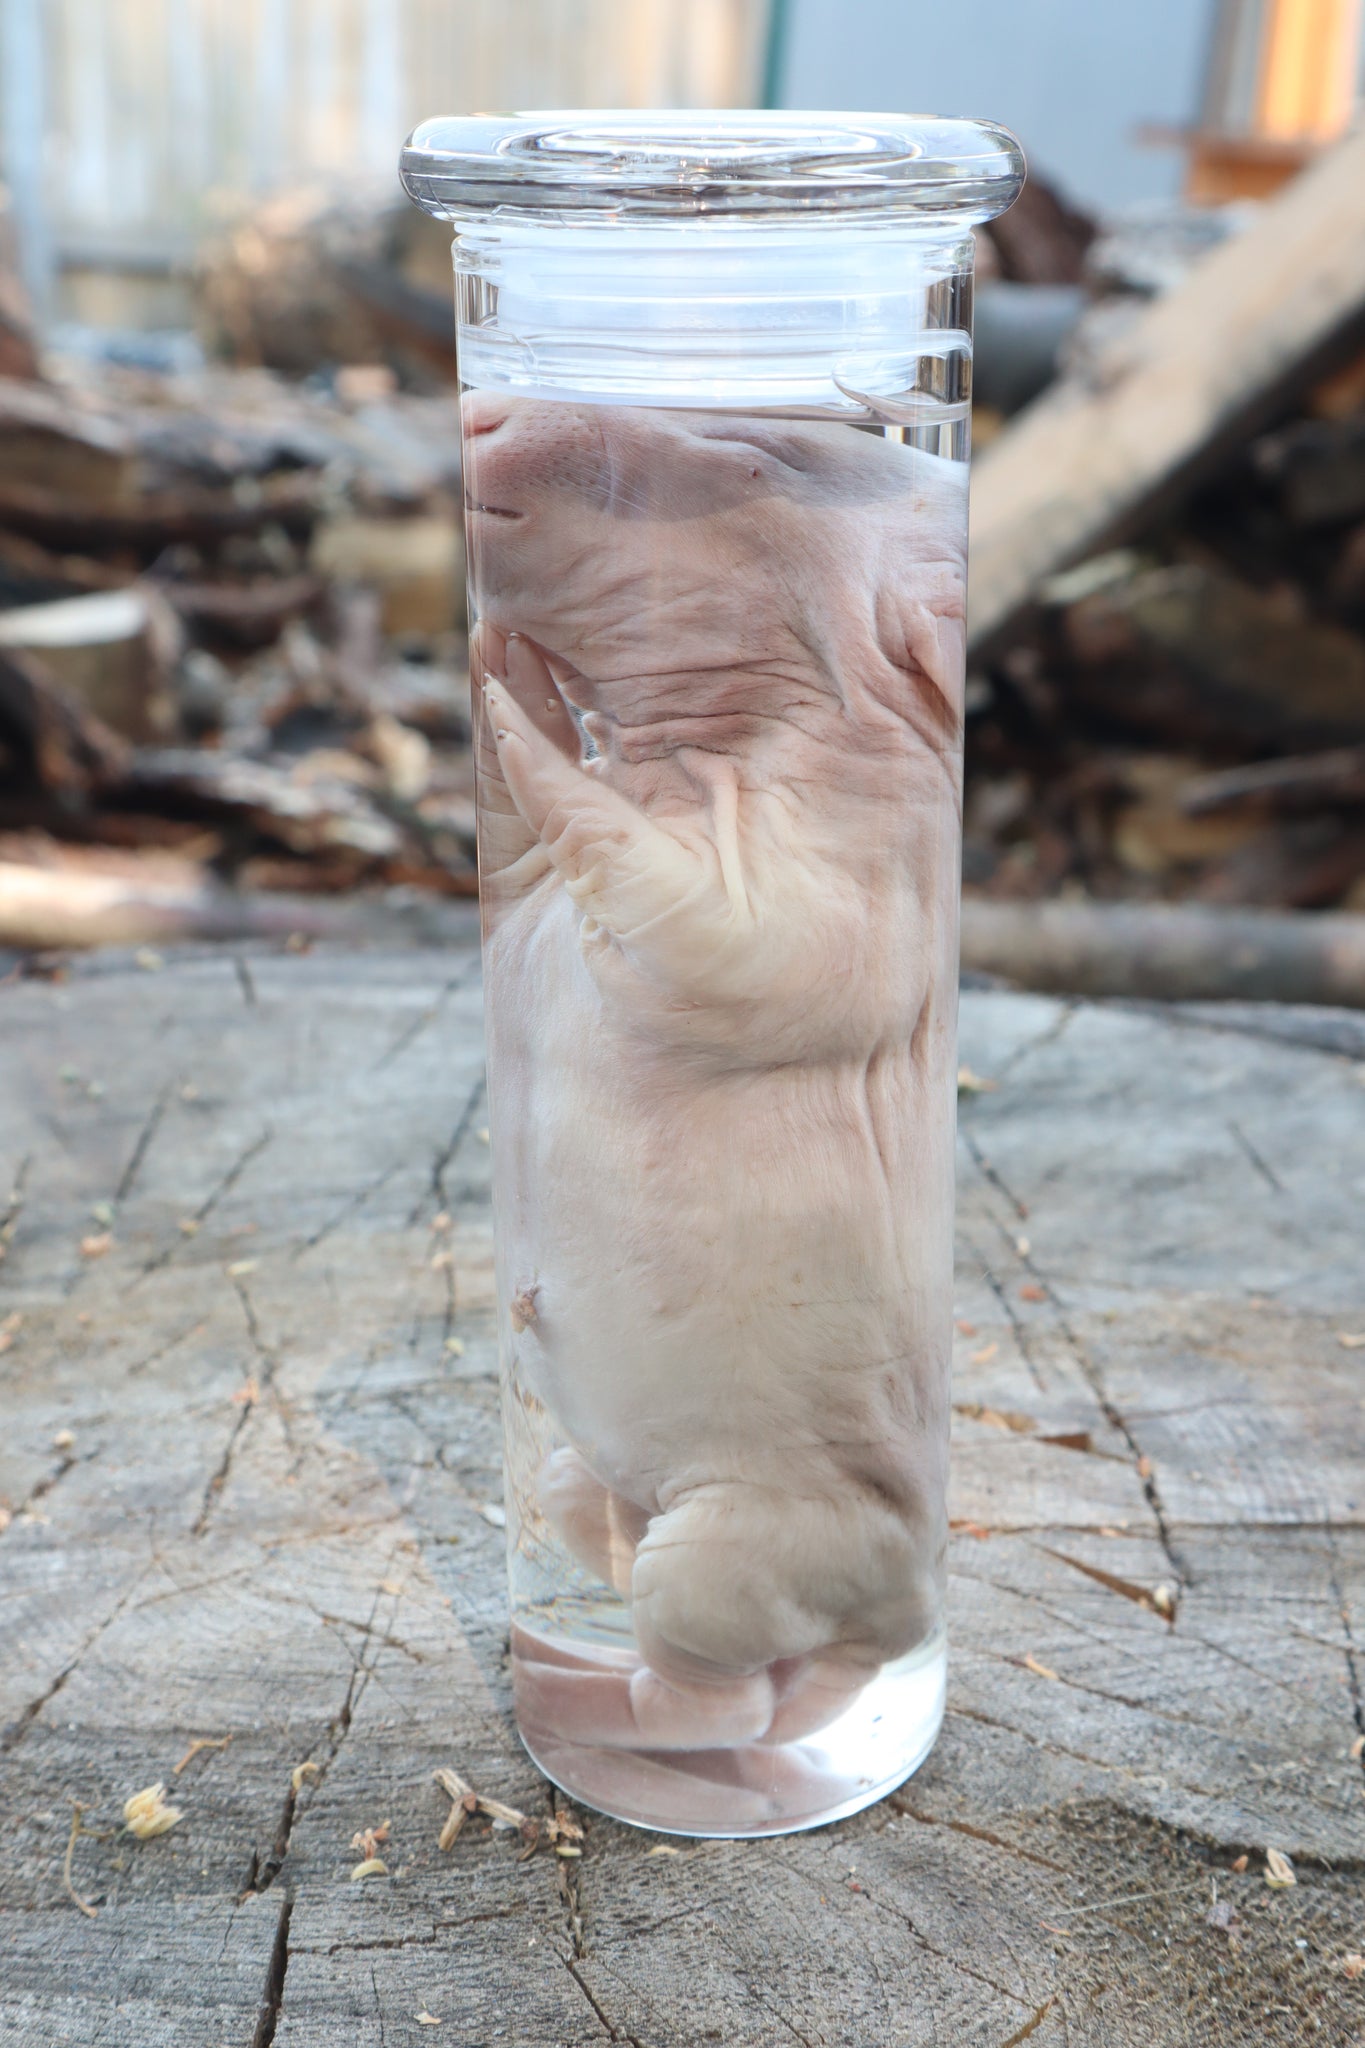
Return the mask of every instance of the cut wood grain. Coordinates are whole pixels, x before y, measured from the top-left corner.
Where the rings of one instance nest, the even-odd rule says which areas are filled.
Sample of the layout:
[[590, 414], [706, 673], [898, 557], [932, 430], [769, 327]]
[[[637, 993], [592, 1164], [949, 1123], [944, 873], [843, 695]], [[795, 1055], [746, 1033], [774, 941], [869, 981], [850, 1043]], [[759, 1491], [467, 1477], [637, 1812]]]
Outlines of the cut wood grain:
[[1347, 354], [1365, 336], [1365, 129], [1359, 129], [1297, 179], [1239, 236], [1212, 253], [1122, 336], [1084, 378], [1064, 380], [1024, 413], [986, 449], [974, 471], [969, 632], [980, 647], [1007, 627], [1049, 575], [1128, 535], [1191, 488], [1237, 441], [1261, 426]]
[[1180, 1001], [1269, 1001], [1365, 1008], [1365, 917], [1349, 914], [1296, 914], [1184, 904], [1103, 903], [1060, 900], [1025, 903], [968, 898], [962, 908], [963, 968], [1039, 991]]
[[[1340, 1960], [1360, 1947], [1362, 1764], [1353, 1756], [1365, 1605], [1362, 1357], [1338, 1341], [1365, 1326], [1357, 1201], [1365, 1170], [1365, 1066], [1319, 1044], [1328, 1016], [1230, 1012], [1221, 1022], [970, 992], [963, 999], [963, 1058], [997, 1085], [962, 1103], [949, 1715], [937, 1751], [900, 1793], [870, 1812], [803, 1838], [668, 1844], [590, 1816], [580, 1860], [533, 1854], [474, 1814], [444, 1854], [437, 1845], [450, 1805], [432, 1773], [454, 1769], [483, 1796], [546, 1815], [552, 1795], [518, 1747], [510, 1717], [502, 1540], [484, 1513], [502, 1488], [474, 912], [444, 951], [174, 956], [159, 973], [104, 955], [63, 982], [0, 987], [0, 2037], [7, 2048], [374, 2048], [427, 2038], [510, 2048], [1168, 2048], [1207, 2040], [1345, 2048], [1356, 2039], [1361, 1995]], [[168, 1835], [138, 1843], [117, 1831], [131, 1793], [170, 1777], [183, 1819]], [[352, 1884], [353, 1838], [385, 1820], [387, 1875]], [[62, 1883], [73, 1800], [88, 1829], [73, 1848], [74, 1890], [96, 1909], [89, 1920]], [[1293, 1858], [1298, 1883], [1274, 1893], [1262, 1881], [1267, 1849]], [[1207, 1917], [1216, 1896], [1237, 1909], [1236, 1943]], [[102, 1256], [81, 1256], [91, 1231], [108, 1234]]]

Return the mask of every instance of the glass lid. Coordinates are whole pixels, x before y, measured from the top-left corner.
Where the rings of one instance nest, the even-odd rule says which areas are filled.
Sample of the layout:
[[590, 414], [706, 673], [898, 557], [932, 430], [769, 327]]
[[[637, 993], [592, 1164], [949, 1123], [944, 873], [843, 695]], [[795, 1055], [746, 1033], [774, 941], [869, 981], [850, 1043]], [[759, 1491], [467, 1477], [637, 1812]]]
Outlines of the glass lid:
[[953, 215], [981, 221], [1004, 211], [1018, 194], [1025, 170], [1021, 147], [1008, 131], [991, 123], [906, 115], [737, 111], [578, 111], [431, 118], [416, 129], [401, 152], [400, 175], [409, 197], [438, 217], [496, 209], [662, 218], [805, 216], [847, 213]]

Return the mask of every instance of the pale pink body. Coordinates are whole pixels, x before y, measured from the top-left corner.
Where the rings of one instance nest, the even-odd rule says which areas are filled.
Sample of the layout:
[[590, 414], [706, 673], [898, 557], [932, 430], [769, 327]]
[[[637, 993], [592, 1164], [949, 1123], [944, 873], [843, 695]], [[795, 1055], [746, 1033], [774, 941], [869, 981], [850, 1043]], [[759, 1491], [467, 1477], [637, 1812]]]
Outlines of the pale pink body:
[[[961, 468], [840, 427], [532, 402], [476, 393], [466, 399], [466, 462], [476, 603], [487, 982], [500, 1272], [518, 1381], [546, 1404], [567, 1444], [542, 1477], [543, 1508], [577, 1554], [627, 1595], [643, 1664], [615, 1709], [607, 1740], [683, 1746], [782, 1740], [823, 1724], [882, 1662], [915, 1647], [937, 1621], [944, 1528], [965, 481]], [[570, 1712], [547, 1665], [540, 1711]]]

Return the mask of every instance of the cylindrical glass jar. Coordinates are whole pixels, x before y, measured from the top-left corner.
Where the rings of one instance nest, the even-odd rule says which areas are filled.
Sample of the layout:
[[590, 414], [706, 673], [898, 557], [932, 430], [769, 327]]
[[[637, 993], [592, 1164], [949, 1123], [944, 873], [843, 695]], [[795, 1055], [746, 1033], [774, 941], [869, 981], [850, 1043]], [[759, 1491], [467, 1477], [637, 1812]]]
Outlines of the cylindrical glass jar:
[[697, 1835], [776, 1834], [853, 1812], [897, 1784], [927, 1755], [942, 1718], [962, 713], [973, 226], [1007, 207], [1023, 177], [1017, 145], [993, 126], [890, 116], [561, 114], [433, 121], [416, 132], [402, 158], [407, 191], [455, 229], [515, 1695], [525, 1745], [568, 1793], [627, 1821]]

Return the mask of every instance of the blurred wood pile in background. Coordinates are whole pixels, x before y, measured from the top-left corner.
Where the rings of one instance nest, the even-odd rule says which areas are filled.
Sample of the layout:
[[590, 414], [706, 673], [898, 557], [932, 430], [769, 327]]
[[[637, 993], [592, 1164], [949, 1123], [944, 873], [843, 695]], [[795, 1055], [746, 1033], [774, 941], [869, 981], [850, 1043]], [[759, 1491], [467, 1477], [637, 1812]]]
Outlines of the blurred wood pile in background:
[[[300, 260], [301, 217], [278, 205], [246, 232], [205, 281], [205, 318], [239, 359], [174, 376], [87, 362], [57, 362], [40, 378], [36, 356], [11, 345], [0, 382], [0, 940], [41, 945], [137, 935], [159, 924], [135, 911], [140, 893], [202, 926], [208, 896], [231, 885], [241, 925], [256, 929], [247, 898], [264, 891], [334, 893], [384, 885], [463, 895], [475, 892], [456, 400], [447, 377], [425, 365], [422, 324], [390, 314], [394, 349], [350, 298], [345, 265]], [[382, 225], [368, 220], [346, 242], [365, 292], [364, 245], [383, 245]], [[250, 310], [236, 286], [244, 255], [260, 290]], [[0, 294], [0, 337], [23, 336], [22, 320], [6, 323]], [[437, 347], [450, 357], [450, 311]]]
[[[41, 370], [13, 280], [0, 268], [0, 943], [51, 946], [159, 933], [326, 927], [325, 898], [400, 888], [438, 897], [475, 890], [452, 320], [445, 232], [408, 207], [356, 213], [298, 196], [272, 201], [204, 255], [197, 296], [211, 367], [171, 375], [63, 359]], [[968, 897], [1019, 908], [1009, 972], [1038, 937], [1026, 908], [1040, 903], [1365, 912], [1365, 201], [1343, 199], [1320, 251], [1303, 256], [1290, 192], [1251, 218], [1192, 216], [1162, 237], [1114, 239], [1036, 185], [982, 246], [982, 275], [1016, 287], [1085, 287], [1090, 302], [1053, 388], [1013, 421], [984, 417], [973, 556], [978, 615], [969, 677], [965, 876]], [[1269, 285], [1220, 398], [1218, 340], [1180, 310], [1237, 250]], [[1331, 271], [1330, 318], [1297, 283], [1303, 261]], [[1337, 151], [1337, 184], [1365, 183], [1360, 137]], [[1275, 307], [1301, 298], [1306, 311], [1286, 330]], [[1184, 318], [1183, 367], [1169, 353]]]

